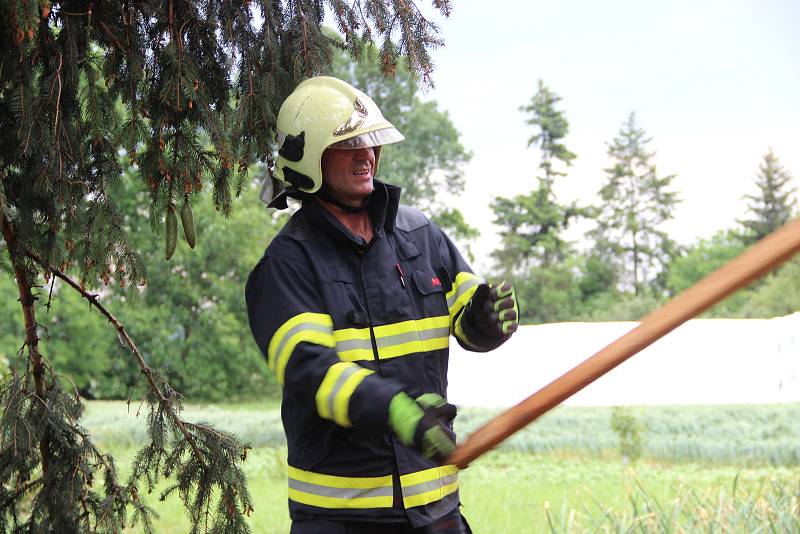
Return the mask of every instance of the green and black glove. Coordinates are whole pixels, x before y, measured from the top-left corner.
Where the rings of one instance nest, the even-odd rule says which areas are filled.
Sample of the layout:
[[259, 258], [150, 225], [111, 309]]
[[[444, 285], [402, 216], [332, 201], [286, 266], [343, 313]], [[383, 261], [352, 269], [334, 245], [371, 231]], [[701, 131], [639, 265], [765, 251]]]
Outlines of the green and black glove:
[[448, 422], [452, 421], [456, 415], [456, 407], [435, 393], [429, 393], [422, 395], [415, 400], [402, 391], [392, 398], [389, 408], [389, 425], [400, 440], [403, 445], [416, 449], [424, 456], [441, 463], [455, 450], [455, 443], [446, 430]]
[[469, 304], [470, 309], [466, 312], [474, 325], [482, 335], [491, 338], [499, 338], [508, 337], [518, 329], [519, 309], [512, 284], [507, 281], [503, 281], [498, 284], [481, 284], [476, 290]]

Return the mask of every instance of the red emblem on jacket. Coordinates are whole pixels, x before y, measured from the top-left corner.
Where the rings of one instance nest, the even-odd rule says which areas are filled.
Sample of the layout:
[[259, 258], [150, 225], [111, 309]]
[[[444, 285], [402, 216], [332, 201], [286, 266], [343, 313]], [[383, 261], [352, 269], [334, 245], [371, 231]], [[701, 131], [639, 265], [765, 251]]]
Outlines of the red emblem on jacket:
[[435, 277], [431, 279], [433, 286], [436, 286], [441, 287], [441, 283], [439, 278], [437, 277]]

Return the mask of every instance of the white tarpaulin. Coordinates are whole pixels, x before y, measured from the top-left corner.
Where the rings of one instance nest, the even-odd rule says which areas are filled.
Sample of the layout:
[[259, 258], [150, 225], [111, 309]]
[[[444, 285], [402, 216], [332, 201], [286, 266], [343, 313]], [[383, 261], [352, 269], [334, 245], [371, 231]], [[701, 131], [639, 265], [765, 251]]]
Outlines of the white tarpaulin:
[[[569, 399], [564, 403], [575, 405], [703, 404], [800, 402], [800, 312], [789, 316], [771, 319], [697, 319], [689, 321], [628, 360]], [[452, 341], [449, 377], [449, 401], [462, 406], [505, 407], [515, 404], [566, 372], [636, 326], [635, 322], [562, 323], [522, 327], [508, 342], [495, 351], [483, 354], [466, 352]]]

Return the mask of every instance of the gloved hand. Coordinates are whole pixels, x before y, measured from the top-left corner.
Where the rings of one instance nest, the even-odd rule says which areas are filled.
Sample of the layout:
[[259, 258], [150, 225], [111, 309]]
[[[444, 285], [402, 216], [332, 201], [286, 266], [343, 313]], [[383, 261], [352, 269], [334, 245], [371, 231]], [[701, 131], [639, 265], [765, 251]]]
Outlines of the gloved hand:
[[490, 338], [508, 337], [518, 329], [519, 312], [516, 298], [512, 284], [507, 281], [503, 281], [496, 285], [481, 284], [476, 290], [470, 302], [470, 308], [471, 320], [480, 333]]
[[392, 398], [389, 408], [389, 425], [403, 444], [419, 451], [423, 456], [442, 462], [455, 450], [455, 443], [445, 429], [447, 422], [451, 421], [456, 415], [456, 407], [435, 393], [429, 393], [422, 395], [415, 400], [405, 393], [401, 391]]

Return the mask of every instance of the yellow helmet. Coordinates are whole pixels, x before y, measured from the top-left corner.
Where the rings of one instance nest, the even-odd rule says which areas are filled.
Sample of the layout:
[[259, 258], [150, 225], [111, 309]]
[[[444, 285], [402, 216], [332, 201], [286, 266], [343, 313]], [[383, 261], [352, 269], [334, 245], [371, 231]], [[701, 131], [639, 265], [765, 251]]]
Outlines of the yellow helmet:
[[[323, 180], [321, 162], [324, 151], [329, 148], [349, 148], [376, 147], [374, 174], [377, 174], [381, 146], [403, 140], [404, 136], [386, 119], [372, 99], [346, 82], [332, 77], [320, 76], [306, 80], [298, 85], [282, 104], [277, 117], [278, 142], [279, 150], [273, 175], [290, 189], [313, 193], [319, 190]], [[262, 199], [269, 202], [268, 196], [276, 196], [274, 189], [270, 192], [262, 191]]]

